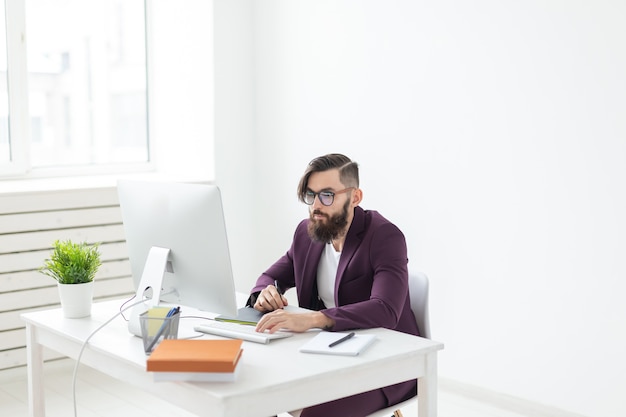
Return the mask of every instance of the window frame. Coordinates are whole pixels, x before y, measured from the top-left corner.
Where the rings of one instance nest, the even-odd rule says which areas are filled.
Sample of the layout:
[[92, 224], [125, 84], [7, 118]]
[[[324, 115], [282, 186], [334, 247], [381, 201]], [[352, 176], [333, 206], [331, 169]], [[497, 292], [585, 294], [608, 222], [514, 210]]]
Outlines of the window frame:
[[7, 52], [7, 68], [9, 123], [9, 136], [11, 160], [6, 163], [0, 164], [0, 175], [5, 176], [24, 175], [30, 168], [28, 163], [29, 157], [28, 147], [29, 143], [28, 111], [20, 111], [20, 106], [27, 110], [28, 106], [28, 96], [26, 70], [25, 7], [24, 0], [5, 0]]
[[144, 1], [144, 11], [146, 30], [145, 36], [146, 48], [146, 63], [147, 143], [147, 161], [128, 163], [102, 164], [54, 167], [32, 167], [30, 159], [30, 148], [31, 138], [30, 134], [27, 52], [25, 0], [5, 0], [7, 43], [7, 62], [9, 125], [9, 135], [11, 158], [9, 162], [0, 162], [0, 180], [7, 179], [33, 179], [82, 175], [94, 175], [151, 172], [156, 170], [154, 144], [152, 134], [153, 130], [150, 116], [151, 80], [150, 62], [151, 18], [149, 1]]

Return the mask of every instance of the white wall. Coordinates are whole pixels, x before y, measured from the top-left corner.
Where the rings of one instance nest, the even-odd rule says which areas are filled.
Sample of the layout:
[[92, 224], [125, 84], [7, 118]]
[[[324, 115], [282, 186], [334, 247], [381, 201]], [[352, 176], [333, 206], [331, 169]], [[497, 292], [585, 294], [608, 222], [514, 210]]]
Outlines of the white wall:
[[250, 236], [257, 236], [255, 229], [256, 214], [255, 181], [255, 101], [253, 33], [253, 13], [251, 0], [219, 1], [214, 1], [214, 19], [215, 55], [214, 59], [215, 93], [215, 147], [216, 181], [221, 190], [231, 250], [231, 258], [237, 286], [240, 291], [248, 291], [258, 272], [258, 263], [253, 261], [256, 251], [255, 239]]
[[[626, 3], [604, 0], [591, 2], [531, 1], [445, 1], [434, 4], [413, 1], [267, 0], [260, 2], [215, 0], [216, 49], [229, 50], [244, 60], [216, 52], [216, 107], [217, 179], [223, 186], [238, 287], [246, 291], [259, 273], [287, 249], [295, 223], [307, 213], [295, 198], [296, 184], [308, 160], [326, 152], [344, 152], [361, 163], [364, 207], [379, 210], [403, 229], [409, 242], [412, 265], [426, 272], [432, 280], [431, 311], [433, 336], [447, 345], [439, 359], [441, 376], [591, 417], [625, 415], [626, 353], [626, 263], [622, 261], [626, 250], [626, 41]], [[231, 87], [238, 95], [240, 106], [232, 106]], [[232, 45], [227, 33], [243, 36]]]
[[185, 8], [178, 3], [167, 0], [148, 0], [148, 23], [151, 27], [148, 56], [150, 63], [149, 80], [151, 155], [157, 171], [170, 179], [193, 180], [204, 180], [215, 177], [215, 168], [209, 155], [213, 154], [212, 144], [214, 117], [212, 110], [214, 106], [213, 73], [214, 45], [212, 25], [213, 17], [212, 3], [204, 0], [184, 0]]

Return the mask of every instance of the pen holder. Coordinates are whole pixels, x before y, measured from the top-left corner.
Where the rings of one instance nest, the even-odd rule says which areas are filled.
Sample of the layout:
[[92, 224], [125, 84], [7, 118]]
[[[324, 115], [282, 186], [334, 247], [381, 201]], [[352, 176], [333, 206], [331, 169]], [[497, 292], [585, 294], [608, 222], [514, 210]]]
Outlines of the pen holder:
[[172, 309], [168, 307], [154, 307], [139, 315], [144, 350], [146, 354], [150, 354], [159, 343], [165, 339], [176, 339], [178, 334], [178, 328], [180, 315], [180, 311], [176, 311], [174, 314], [168, 315]]

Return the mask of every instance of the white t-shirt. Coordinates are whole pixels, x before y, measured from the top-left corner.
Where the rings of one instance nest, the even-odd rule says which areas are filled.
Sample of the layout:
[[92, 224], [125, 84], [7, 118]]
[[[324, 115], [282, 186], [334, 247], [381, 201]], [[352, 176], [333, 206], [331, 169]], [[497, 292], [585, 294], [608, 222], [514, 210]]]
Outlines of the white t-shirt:
[[341, 256], [341, 252], [337, 252], [331, 243], [326, 244], [326, 245], [318, 266], [317, 277], [318, 295], [327, 308], [336, 307], [335, 302], [335, 284], [340, 256]]

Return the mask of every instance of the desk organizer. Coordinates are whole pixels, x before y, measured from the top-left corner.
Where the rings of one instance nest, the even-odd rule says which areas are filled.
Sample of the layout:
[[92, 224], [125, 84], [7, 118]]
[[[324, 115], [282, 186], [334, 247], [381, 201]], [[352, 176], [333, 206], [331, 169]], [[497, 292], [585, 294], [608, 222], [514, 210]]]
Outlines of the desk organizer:
[[154, 307], [141, 314], [139, 318], [144, 349], [146, 354], [150, 354], [159, 343], [165, 339], [177, 339], [180, 314], [179, 308], [175, 312], [169, 307]]

